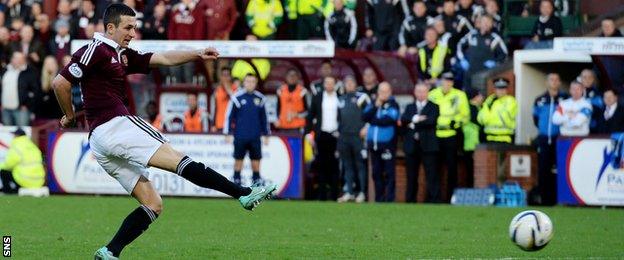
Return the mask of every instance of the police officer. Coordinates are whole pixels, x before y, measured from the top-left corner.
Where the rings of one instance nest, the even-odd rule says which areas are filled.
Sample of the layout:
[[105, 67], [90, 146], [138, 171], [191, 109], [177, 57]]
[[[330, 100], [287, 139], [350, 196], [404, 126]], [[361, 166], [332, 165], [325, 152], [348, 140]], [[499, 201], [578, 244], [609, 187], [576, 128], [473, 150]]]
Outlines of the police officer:
[[367, 143], [372, 163], [372, 174], [375, 187], [375, 201], [380, 202], [390, 202], [394, 201], [395, 195], [395, 162], [396, 140], [396, 125], [399, 118], [399, 108], [392, 94], [391, 85], [387, 82], [383, 82], [379, 84], [377, 97], [371, 104], [366, 107], [363, 113], [363, 118], [365, 122], [369, 123], [369, 128], [367, 132]]
[[25, 133], [20, 127], [13, 133], [15, 136], [7, 152], [5, 161], [0, 167], [0, 178], [2, 182], [2, 193], [16, 193], [20, 187], [27, 188], [40, 188], [44, 185], [45, 179], [45, 172], [42, 161], [42, 155], [39, 149]]
[[536, 202], [548, 205], [554, 205], [556, 201], [556, 176], [553, 172], [553, 166], [555, 165], [556, 147], [556, 140], [559, 135], [559, 127], [553, 123], [553, 116], [560, 102], [568, 98], [570, 96], [560, 90], [561, 82], [559, 75], [556, 73], [550, 73], [547, 77], [547, 91], [543, 94], [535, 99], [533, 110], [533, 120], [535, 125], [538, 129], [537, 143], [538, 161], [538, 191], [541, 198]]
[[467, 97], [464, 91], [453, 88], [454, 76], [451, 72], [446, 72], [442, 74], [442, 84], [430, 92], [429, 97], [430, 101], [438, 105], [440, 114], [437, 121], [437, 126], [436, 135], [439, 139], [440, 151], [440, 162], [447, 167], [447, 200], [449, 200], [457, 184], [457, 162], [458, 141], [457, 134], [461, 127], [469, 121], [470, 117], [470, 112]]
[[290, 68], [286, 74], [286, 83], [281, 86], [277, 91], [277, 107], [278, 119], [275, 125], [277, 129], [287, 132], [296, 133], [301, 133], [306, 124], [307, 110], [307, 104], [306, 100], [307, 92], [306, 88], [299, 82], [299, 75], [297, 70]]
[[[268, 144], [268, 136], [270, 131], [265, 108], [265, 97], [259, 92], [255, 90], [258, 82], [257, 75], [249, 74], [244, 78], [243, 85], [244, 90], [238, 92], [232, 99], [229, 105], [223, 132], [227, 135], [234, 134], [234, 155], [235, 162], [233, 179], [235, 183], [241, 184], [241, 177], [240, 173], [242, 169], [244, 156], [249, 153], [253, 173], [252, 180], [255, 183], [260, 181], [260, 159], [262, 158], [261, 143], [261, 136], [264, 136], [264, 145]], [[226, 138], [229, 142], [229, 137]]]
[[489, 142], [508, 143], [509, 144], [513, 143], [513, 138], [516, 125], [517, 105], [516, 99], [508, 93], [509, 80], [503, 78], [499, 78], [494, 81], [495, 93], [491, 95], [485, 100], [481, 109], [478, 115], [478, 122], [483, 125], [486, 136], [486, 141]]

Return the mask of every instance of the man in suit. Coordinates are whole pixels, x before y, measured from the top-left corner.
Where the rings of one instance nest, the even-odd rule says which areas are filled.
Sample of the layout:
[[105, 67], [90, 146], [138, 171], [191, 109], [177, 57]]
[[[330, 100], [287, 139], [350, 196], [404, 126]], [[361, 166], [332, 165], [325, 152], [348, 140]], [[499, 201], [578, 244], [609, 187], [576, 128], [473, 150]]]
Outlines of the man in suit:
[[603, 133], [607, 133], [624, 132], [624, 107], [618, 104], [618, 96], [615, 91], [610, 89], [604, 92], [603, 96], [605, 107], [604, 116], [603, 114], [604, 123], [602, 124], [603, 128]]
[[401, 118], [402, 125], [406, 127], [404, 139], [404, 150], [406, 161], [407, 182], [406, 199], [407, 202], [416, 202], [418, 186], [418, 174], [421, 162], [424, 167], [427, 183], [427, 202], [440, 202], [440, 180], [437, 168], [437, 154], [439, 150], [438, 140], [436, 136], [436, 126], [439, 113], [439, 109], [437, 105], [432, 102], [428, 102], [428, 96], [429, 86], [424, 83], [420, 83], [415, 86], [414, 92], [415, 98], [415, 102], [407, 106]]
[[329, 199], [336, 200], [338, 193], [338, 161], [336, 157], [337, 145], [339, 114], [338, 110], [339, 106], [338, 94], [336, 90], [336, 78], [329, 76], [324, 78], [323, 84], [324, 90], [313, 97], [310, 108], [308, 112], [306, 127], [306, 133], [314, 131], [314, 142], [316, 146], [319, 169], [318, 175], [319, 189], [319, 200], [327, 200], [329, 195]]

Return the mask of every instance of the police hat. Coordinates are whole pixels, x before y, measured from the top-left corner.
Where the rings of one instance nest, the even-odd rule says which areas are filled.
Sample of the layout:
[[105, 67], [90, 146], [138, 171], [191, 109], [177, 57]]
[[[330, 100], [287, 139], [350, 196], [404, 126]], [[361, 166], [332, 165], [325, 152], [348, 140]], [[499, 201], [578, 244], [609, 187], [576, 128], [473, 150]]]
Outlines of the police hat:
[[445, 72], [441, 74], [441, 78], [443, 79], [450, 80], [454, 80], [454, 74], [452, 72], [448, 71], [449, 72]]
[[25, 135], [25, 133], [23, 129], [18, 127], [13, 133], [15, 136], [21, 136]]
[[509, 80], [503, 78], [499, 78], [494, 80], [494, 87], [497, 88], [507, 88], [509, 85]]

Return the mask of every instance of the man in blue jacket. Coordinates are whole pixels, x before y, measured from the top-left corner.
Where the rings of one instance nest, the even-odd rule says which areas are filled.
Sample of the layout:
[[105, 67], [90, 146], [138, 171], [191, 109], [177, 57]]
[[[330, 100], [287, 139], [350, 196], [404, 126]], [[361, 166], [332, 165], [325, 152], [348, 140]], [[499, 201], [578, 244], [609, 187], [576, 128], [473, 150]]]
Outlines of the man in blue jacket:
[[396, 128], [399, 117], [399, 108], [392, 94], [391, 85], [387, 82], [382, 82], [378, 88], [377, 97], [371, 104], [367, 106], [363, 112], [363, 120], [369, 124], [367, 135], [367, 143], [373, 167], [372, 173], [375, 189], [375, 200], [378, 202], [390, 202], [394, 201], [395, 195], [395, 164], [396, 138]]
[[555, 164], [556, 152], [556, 141], [559, 134], [559, 126], [554, 124], [552, 119], [559, 103], [569, 96], [560, 90], [561, 81], [558, 74], [554, 73], [550, 73], [547, 77], [547, 91], [542, 95], [537, 97], [534, 103], [533, 112], [533, 117], [534, 123], [538, 129], [537, 143], [538, 151], [538, 190], [541, 200], [537, 203], [552, 205], [556, 204], [556, 175], [553, 174], [552, 169]]
[[228, 106], [223, 133], [229, 135], [234, 134], [234, 155], [235, 161], [233, 182], [241, 184], [241, 177], [240, 173], [243, 165], [243, 159], [248, 152], [251, 160], [253, 175], [251, 180], [255, 183], [260, 180], [260, 159], [262, 158], [261, 143], [261, 136], [264, 136], [264, 145], [268, 144], [268, 136], [270, 133], [270, 128], [267, 119], [265, 107], [265, 99], [264, 95], [255, 90], [259, 79], [254, 74], [249, 74], [244, 77], [243, 85], [244, 89], [235, 94]]

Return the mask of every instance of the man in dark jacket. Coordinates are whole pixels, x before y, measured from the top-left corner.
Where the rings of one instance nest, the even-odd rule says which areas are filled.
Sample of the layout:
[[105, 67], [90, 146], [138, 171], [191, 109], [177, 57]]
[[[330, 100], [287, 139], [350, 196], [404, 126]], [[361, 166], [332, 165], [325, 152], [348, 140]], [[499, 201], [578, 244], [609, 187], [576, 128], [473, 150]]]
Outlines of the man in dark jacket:
[[425, 30], [427, 26], [433, 23], [433, 18], [427, 15], [427, 8], [424, 2], [420, 1], [416, 1], [413, 6], [413, 14], [405, 18], [400, 28], [400, 31], [398, 37], [400, 46], [399, 53], [400, 55], [404, 56], [407, 50], [411, 54], [415, 54], [417, 50], [417, 45], [423, 41], [424, 39]]
[[[338, 150], [344, 171], [345, 183], [345, 193], [337, 202], [345, 202], [353, 200], [359, 203], [364, 202], [366, 189], [368, 180], [364, 159], [365, 152], [362, 139], [360, 133], [365, 124], [362, 118], [362, 111], [370, 102], [369, 97], [365, 94], [360, 92], [356, 92], [357, 84], [354, 77], [350, 75], [344, 79], [346, 93], [339, 98], [339, 125]], [[354, 187], [356, 183], [356, 179], [359, 186], [359, 194], [355, 195]]]
[[2, 72], [0, 95], [1, 99], [0, 104], [2, 108], [2, 123], [6, 125], [29, 126], [31, 111], [35, 111], [35, 98], [39, 88], [38, 78], [33, 68], [29, 67], [27, 64], [25, 55], [20, 52], [14, 52], [12, 56], [10, 64]]
[[334, 0], [335, 10], [325, 21], [325, 35], [328, 40], [333, 40], [338, 48], [354, 49], [357, 37], [357, 21], [353, 11], [344, 8], [344, 4], [342, 0]]
[[492, 31], [493, 25], [493, 20], [491, 16], [487, 15], [480, 16], [480, 27], [478, 31], [474, 30], [462, 38], [459, 43], [457, 49], [457, 54], [461, 67], [465, 71], [463, 88], [466, 89], [470, 87], [472, 76], [482, 70], [492, 68], [501, 63], [507, 58], [508, 52], [507, 48], [502, 38], [496, 33]]
[[398, 0], [367, 0], [366, 9], [367, 7], [366, 22], [366, 37], [374, 37], [374, 43], [373, 50], [379, 50], [392, 51], [398, 49], [397, 38], [398, 31], [402, 20], [402, 14], [401, 7]]
[[560, 18], [554, 15], [554, 6], [552, 0], [542, 0], [540, 3], [540, 15], [538, 19], [535, 23], [532, 30], [532, 36], [533, 34], [532, 42], [528, 43], [525, 47], [525, 49], [537, 49], [552, 48], [553, 41], [555, 37], [559, 37], [563, 35], [563, 28], [562, 23]]
[[439, 109], [437, 105], [428, 101], [428, 96], [429, 86], [420, 82], [414, 89], [415, 101], [407, 106], [401, 118], [402, 125], [406, 128], [404, 139], [404, 150], [406, 162], [407, 181], [406, 202], [416, 202], [418, 186], [418, 176], [421, 161], [424, 167], [427, 183], [427, 191], [426, 202], [440, 202], [440, 179], [437, 167], [437, 154], [439, 150], [438, 140], [436, 136], [436, 126], [439, 113]]
[[624, 132], [624, 108], [618, 101], [618, 96], [614, 90], [608, 90], [604, 92], [604, 102], [606, 106], [605, 109], [603, 116], [602, 114], [603, 123], [599, 124], [603, 127], [601, 132], [611, 134], [611, 133]]
[[340, 115], [338, 111], [339, 102], [336, 84], [336, 78], [329, 76], [324, 78], [324, 90], [313, 97], [308, 114], [306, 126], [306, 133], [313, 131], [315, 137], [314, 141], [317, 152], [316, 159], [320, 169], [318, 173], [319, 191], [319, 200], [325, 200], [329, 197], [330, 200], [336, 200], [338, 193], [338, 161], [336, 157], [338, 131]]

